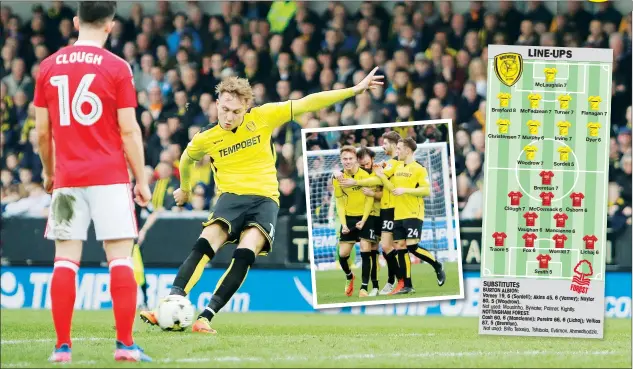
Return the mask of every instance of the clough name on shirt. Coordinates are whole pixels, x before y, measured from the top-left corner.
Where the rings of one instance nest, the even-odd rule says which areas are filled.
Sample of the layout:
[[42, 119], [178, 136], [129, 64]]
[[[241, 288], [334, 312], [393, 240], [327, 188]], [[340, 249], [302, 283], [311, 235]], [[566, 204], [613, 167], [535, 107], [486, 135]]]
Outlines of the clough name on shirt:
[[101, 65], [103, 60], [103, 56], [94, 54], [94, 53], [82, 51], [77, 51], [67, 54], [60, 54], [55, 58], [56, 64], [85, 63], [90, 64]]
[[242, 149], [248, 148], [261, 142], [260, 137], [260, 135], [257, 135], [257, 136], [249, 138], [245, 140], [235, 144], [231, 145], [230, 147], [219, 150], [221, 158], [222, 157], [227, 156], [236, 152]]

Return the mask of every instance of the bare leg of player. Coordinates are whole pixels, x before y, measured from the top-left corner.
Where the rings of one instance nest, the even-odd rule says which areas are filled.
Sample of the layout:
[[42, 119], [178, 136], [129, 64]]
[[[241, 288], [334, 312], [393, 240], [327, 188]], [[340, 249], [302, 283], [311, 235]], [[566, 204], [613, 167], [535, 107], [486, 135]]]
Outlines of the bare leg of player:
[[372, 283], [372, 288], [369, 294], [370, 297], [377, 296], [379, 288], [378, 274], [378, 242], [371, 242], [371, 265], [370, 276]]
[[359, 293], [359, 297], [366, 297], [369, 295], [368, 291], [368, 287], [370, 275], [371, 267], [371, 242], [361, 238], [360, 245], [362, 264], [362, 271], [361, 275], [362, 277], [362, 281]]
[[[223, 222], [216, 222], [204, 228], [199, 238], [194, 245], [190, 254], [180, 267], [177, 274], [171, 289], [170, 295], [175, 295], [186, 296], [197, 283], [201, 277], [207, 263], [213, 258], [215, 254], [225, 243], [228, 237], [228, 227]], [[143, 321], [152, 325], [158, 325], [154, 311], [141, 311], [140, 316]]]
[[394, 247], [396, 251], [398, 260], [399, 272], [401, 279], [399, 279], [398, 284], [394, 289], [391, 294], [400, 294], [412, 292], [413, 288], [411, 280], [411, 264], [405, 240], [394, 241]]
[[390, 232], [381, 232], [381, 245], [384, 257], [387, 263], [388, 271], [388, 280], [386, 284], [380, 292], [379, 295], [387, 295], [391, 293], [396, 286], [396, 282], [402, 279], [400, 274], [398, 265], [397, 252], [394, 248], [393, 243], [393, 234]]
[[116, 341], [115, 360], [120, 361], [152, 361], [139, 346], [135, 344], [132, 336], [132, 332], [135, 318], [137, 302], [137, 283], [134, 275], [133, 264], [130, 256], [133, 248], [133, 239], [122, 239], [120, 240], [108, 240], [103, 242], [103, 246], [105, 251], [108, 262], [110, 273], [110, 287], [116, 330]]
[[346, 276], [345, 293], [348, 297], [352, 295], [354, 287], [354, 281], [355, 277], [349, 266], [349, 260], [350, 254], [354, 244], [347, 242], [341, 242], [339, 245], [339, 261], [340, 265]]
[[71, 362], [71, 328], [76, 296], [76, 287], [75, 279], [80, 263], [82, 252], [82, 241], [78, 240], [55, 241], [55, 251], [54, 268], [51, 283], [51, 301], [52, 315], [57, 338], [55, 349], [49, 360], [53, 362]]
[[254, 227], [249, 227], [243, 233], [237, 248], [234, 252], [232, 261], [229, 267], [219, 281], [207, 307], [199, 315], [192, 328], [192, 332], [209, 333], [216, 334], [210, 323], [212, 319], [226, 304], [240, 287], [244, 281], [257, 255], [262, 251], [268, 240], [258, 228]]

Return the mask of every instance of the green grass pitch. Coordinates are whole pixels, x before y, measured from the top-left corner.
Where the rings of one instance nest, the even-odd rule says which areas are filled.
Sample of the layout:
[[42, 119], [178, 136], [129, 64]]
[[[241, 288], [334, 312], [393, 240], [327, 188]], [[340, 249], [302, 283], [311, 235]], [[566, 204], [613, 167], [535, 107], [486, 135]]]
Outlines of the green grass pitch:
[[[604, 340], [561, 339], [536, 337], [486, 336], [477, 335], [477, 318], [430, 317], [422, 316], [373, 316], [276, 313], [229, 313], [219, 315], [213, 323], [219, 334], [213, 336], [181, 332], [163, 332], [156, 327], [147, 326], [139, 321], [136, 327], [135, 339], [155, 361], [151, 363], [120, 364], [113, 361], [114, 333], [112, 311], [80, 311], [75, 314], [73, 329], [73, 364], [63, 367], [317, 367], [589, 367], [631, 367], [631, 321], [622, 319], [606, 319]], [[1, 368], [32, 367], [60, 367], [49, 364], [46, 360], [54, 345], [54, 334], [50, 310], [1, 310]]]
[[[444, 267], [446, 275], [446, 283], [441, 287], [437, 285], [437, 277], [432, 267], [426, 263], [422, 264], [412, 264], [412, 269], [411, 273], [413, 286], [416, 291], [414, 294], [371, 297], [359, 298], [358, 295], [361, 284], [361, 268], [352, 269], [356, 277], [354, 284], [354, 294], [350, 297], [345, 296], [344, 291], [345, 283], [346, 279], [343, 270], [315, 271], [317, 298], [318, 305], [341, 303], [368, 301], [402, 299], [442, 296], [455, 296], [460, 294], [458, 268], [456, 262], [445, 262]], [[386, 266], [380, 268], [378, 275], [380, 285], [378, 289], [382, 289], [387, 280], [388, 274]], [[369, 290], [372, 287], [370, 281]]]

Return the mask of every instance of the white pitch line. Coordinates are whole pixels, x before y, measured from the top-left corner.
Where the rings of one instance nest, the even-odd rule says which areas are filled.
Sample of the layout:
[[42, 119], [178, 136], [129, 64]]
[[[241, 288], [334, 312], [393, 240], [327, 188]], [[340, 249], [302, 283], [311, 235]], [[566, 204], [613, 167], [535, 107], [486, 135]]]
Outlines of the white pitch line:
[[[0, 343], [1, 346], [8, 345], [24, 344], [35, 343], [42, 343], [55, 342], [55, 339], [51, 338], [45, 339], [27, 339], [5, 340], [1, 340]], [[73, 338], [71, 342], [94, 341], [114, 341], [114, 337], [110, 338], [89, 337], [87, 338]]]
[[530, 171], [542, 171], [563, 172], [570, 172], [577, 173], [575, 172], [592, 173], [604, 173], [604, 171], [581, 170], [566, 170], [560, 169], [538, 168], [511, 168], [495, 167], [491, 167], [487, 169], [502, 170], [509, 170]]
[[[530, 350], [528, 351], [505, 351], [493, 352], [477, 351], [463, 352], [459, 351], [437, 352], [402, 353], [392, 352], [378, 353], [374, 352], [368, 353], [362, 353], [328, 356], [319, 356], [318, 360], [326, 361], [339, 360], [375, 359], [390, 358], [436, 358], [469, 357], [491, 357], [510, 356], [561, 355], [570, 355], [603, 356], [616, 354], [620, 351], [613, 350], [591, 351], [576, 351], [542, 350]], [[283, 356], [271, 358], [255, 357], [240, 357], [230, 356], [187, 358], [168, 358], [155, 360], [152, 362], [161, 364], [176, 363], [198, 363], [221, 362], [289, 362], [315, 361], [315, 358], [304, 356], [295, 355], [291, 356]], [[13, 363], [3, 363], [3, 367], [24, 367], [42, 365], [38, 362], [17, 362]], [[72, 364], [95, 364], [95, 361], [73, 361]]]

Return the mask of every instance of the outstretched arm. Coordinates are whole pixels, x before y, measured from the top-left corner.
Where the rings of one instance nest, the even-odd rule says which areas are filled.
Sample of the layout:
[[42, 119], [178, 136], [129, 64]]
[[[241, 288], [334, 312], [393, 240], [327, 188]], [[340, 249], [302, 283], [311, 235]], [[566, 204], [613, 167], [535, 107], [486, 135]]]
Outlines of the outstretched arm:
[[315, 112], [339, 102], [364, 92], [368, 89], [372, 89], [384, 84], [381, 80], [385, 77], [375, 75], [379, 67], [376, 67], [358, 84], [354, 87], [329, 91], [325, 91], [308, 95], [301, 99], [292, 102], [292, 115], [299, 115], [308, 112]]

